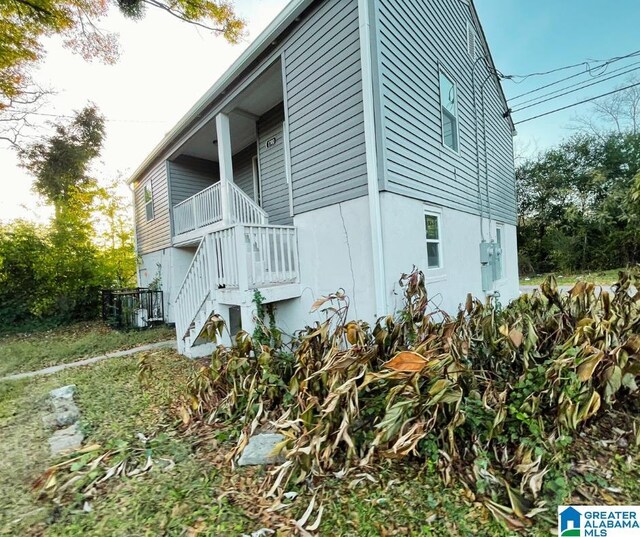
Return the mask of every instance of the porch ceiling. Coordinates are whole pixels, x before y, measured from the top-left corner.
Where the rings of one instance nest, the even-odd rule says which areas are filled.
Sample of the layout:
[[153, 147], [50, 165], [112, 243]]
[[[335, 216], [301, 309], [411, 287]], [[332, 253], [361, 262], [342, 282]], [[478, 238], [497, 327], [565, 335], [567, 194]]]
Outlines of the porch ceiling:
[[[256, 140], [256, 120], [265, 113], [283, 100], [281, 65], [279, 61], [270, 67], [255, 80], [230, 104], [230, 125], [232, 150], [234, 154], [243, 149]], [[183, 145], [174, 155], [188, 155], [218, 162], [217, 144], [213, 142], [217, 140], [215, 118], [212, 118]]]

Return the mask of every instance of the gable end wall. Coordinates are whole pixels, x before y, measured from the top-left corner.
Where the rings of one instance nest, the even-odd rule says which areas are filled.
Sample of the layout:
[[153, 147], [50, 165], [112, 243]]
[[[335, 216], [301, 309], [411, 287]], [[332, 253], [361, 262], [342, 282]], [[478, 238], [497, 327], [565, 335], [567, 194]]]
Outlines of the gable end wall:
[[[480, 159], [482, 202], [485, 218], [488, 214], [490, 200], [492, 218], [508, 223], [516, 223], [515, 183], [511, 124], [503, 118], [504, 106], [497, 83], [491, 76], [484, 85], [485, 117], [483, 121], [480, 88], [488, 75], [482, 61], [476, 69], [476, 102], [474, 111], [472, 74], [474, 61], [468, 53], [466, 37], [467, 22], [472, 20], [468, 5], [458, 0], [443, 0], [436, 2], [421, 0], [375, 0], [380, 102], [382, 110], [384, 189], [430, 203], [478, 215], [481, 209], [478, 192], [477, 159]], [[440, 66], [455, 80], [458, 90], [459, 155], [442, 145], [439, 90], [439, 70]], [[489, 200], [485, 193], [485, 163], [483, 137], [486, 128]], [[476, 153], [475, 120], [477, 113], [480, 154]], [[475, 49], [479, 53], [484, 50], [477, 39]]]

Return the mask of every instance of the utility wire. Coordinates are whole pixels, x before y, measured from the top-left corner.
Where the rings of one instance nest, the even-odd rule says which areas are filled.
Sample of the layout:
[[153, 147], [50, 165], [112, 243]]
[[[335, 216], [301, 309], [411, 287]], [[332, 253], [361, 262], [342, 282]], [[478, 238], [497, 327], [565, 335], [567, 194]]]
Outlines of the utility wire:
[[[625, 55], [614, 57], [604, 60], [586, 60], [582, 62], [552, 69], [547, 71], [530, 73], [525, 75], [508, 75], [500, 74], [503, 78], [511, 80], [516, 83], [520, 83], [528, 78], [536, 76], [543, 76], [565, 70], [572, 69], [577, 67], [584, 66], [588, 72], [591, 68], [591, 63], [612, 63], [612, 62], [628, 58], [640, 54], [640, 50], [637, 50]], [[518, 81], [514, 80], [516, 78], [522, 79]]]
[[[105, 121], [110, 122], [135, 123], [141, 123], [156, 124], [167, 123], [167, 121], [159, 120], [146, 120], [124, 119], [115, 119], [105, 118]], [[73, 116], [62, 114], [45, 113], [39, 112], [28, 112], [29, 115], [69, 119], [77, 119]]]
[[[625, 56], [611, 59], [597, 66], [589, 67], [584, 71], [578, 72], [550, 83], [512, 97], [510, 100], [513, 101], [525, 96], [529, 95], [571, 79], [588, 74], [593, 77], [599, 77], [605, 74], [608, 66], [623, 59], [626, 59], [640, 55], [640, 50]], [[603, 72], [596, 74], [593, 72], [604, 68]]]
[[640, 86], [640, 82], [638, 82], [633, 84], [620, 88], [613, 90], [609, 92], [592, 97], [572, 104], [568, 105], [521, 120], [515, 123], [516, 125], [536, 119], [561, 111], [583, 104], [587, 103], [600, 98], [633, 88], [634, 87]]
[[[570, 86], [542, 95], [530, 100], [521, 103], [523, 106], [512, 110], [512, 114], [516, 112], [543, 104], [547, 102], [581, 90], [610, 80], [638, 70], [640, 67], [636, 67], [605, 78], [600, 78], [592, 82], [586, 84], [582, 83]], [[567, 89], [569, 90], [554, 96], [547, 99], [542, 98], [552, 95]]]

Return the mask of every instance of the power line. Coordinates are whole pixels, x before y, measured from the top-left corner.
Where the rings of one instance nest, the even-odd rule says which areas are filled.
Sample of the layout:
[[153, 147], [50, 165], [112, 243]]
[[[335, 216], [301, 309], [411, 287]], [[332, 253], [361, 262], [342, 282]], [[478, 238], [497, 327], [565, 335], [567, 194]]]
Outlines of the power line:
[[[167, 123], [167, 121], [157, 120], [146, 120], [124, 119], [117, 119], [105, 118], [105, 121], [110, 122], [135, 123], [145, 123], [154, 124]], [[59, 118], [68, 119], [77, 119], [73, 116], [62, 114], [45, 113], [39, 112], [29, 112], [29, 115], [34, 115], [39, 116]]]
[[[513, 110], [512, 109], [512, 114], [547, 102], [581, 90], [610, 80], [638, 70], [640, 67], [636, 67], [626, 71], [604, 78], [598, 79], [592, 82], [586, 84], [582, 83], [566, 87], [537, 97], [521, 104], [527, 106], [522, 106]], [[570, 90], [546, 99], [542, 97], [546, 97], [567, 89]], [[531, 103], [533, 104], [526, 104]]]
[[[520, 83], [528, 78], [536, 76], [542, 76], [582, 66], [588, 71], [593, 68], [589, 65], [592, 63], [611, 63], [640, 54], [640, 50], [635, 51], [621, 56], [614, 57], [604, 60], [588, 60], [578, 63], [552, 69], [547, 71], [530, 73], [525, 75], [501, 75], [503, 78], [511, 80], [516, 83]], [[519, 81], [514, 80], [516, 78], [523, 79]]]
[[[594, 78], [598, 78], [606, 74], [607, 67], [620, 59], [615, 59], [603, 64], [578, 73], [573, 74], [550, 83], [515, 96], [510, 99], [511, 102], [531, 94], [556, 85], [571, 79], [587, 74]], [[601, 69], [605, 68], [601, 73], [595, 74], [593, 72]], [[630, 66], [621, 67], [620, 70]], [[631, 65], [636, 65], [636, 63], [632, 63]], [[618, 71], [613, 71], [610, 73], [617, 72]]]
[[620, 88], [619, 88], [603, 94], [599, 95], [565, 106], [546, 112], [515, 122], [516, 125], [555, 113], [561, 111], [583, 104], [587, 103], [600, 98], [633, 88], [633, 87], [640, 86], [640, 82], [639, 82]]

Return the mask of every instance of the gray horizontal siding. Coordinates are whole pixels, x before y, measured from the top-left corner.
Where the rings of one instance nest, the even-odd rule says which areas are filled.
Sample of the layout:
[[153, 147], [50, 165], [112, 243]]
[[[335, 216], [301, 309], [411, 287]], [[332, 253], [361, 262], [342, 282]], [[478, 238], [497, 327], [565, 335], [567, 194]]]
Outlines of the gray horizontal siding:
[[[171, 232], [167, 172], [166, 161], [161, 161], [148, 172], [140, 181], [135, 184], [134, 196], [137, 254], [142, 255], [171, 246]], [[151, 185], [153, 197], [154, 218], [147, 223], [144, 196], [144, 190], [146, 185]]]
[[[480, 88], [486, 76], [486, 69], [476, 68], [476, 110], [474, 114], [472, 73], [473, 61], [466, 49], [466, 22], [471, 19], [469, 8], [457, 0], [433, 2], [422, 0], [376, 0], [376, 17], [380, 78], [380, 96], [382, 109], [385, 180], [385, 189], [454, 209], [480, 215], [481, 203], [486, 216], [490, 207], [493, 218], [515, 224], [516, 208], [511, 128], [509, 122], [502, 117], [504, 106], [497, 83], [492, 79], [488, 80], [484, 88], [485, 106], [483, 119]], [[455, 80], [458, 91], [459, 156], [442, 145], [439, 91], [439, 64]], [[475, 117], [478, 121], [479, 155], [476, 150]], [[481, 201], [478, 192], [478, 158], [480, 163]], [[489, 176], [485, 176], [484, 137], [486, 131], [486, 167]], [[485, 181], [488, 185], [489, 197], [485, 195]], [[476, 49], [483, 51], [478, 40]]]
[[362, 196], [367, 194], [365, 151], [357, 0], [328, 0], [320, 3], [290, 36], [284, 48], [286, 95], [294, 213], [305, 212]]
[[[284, 110], [281, 103], [262, 116], [258, 121], [258, 141], [259, 171], [262, 200], [262, 208], [268, 213], [269, 224], [282, 225], [292, 225], [292, 218], [290, 214], [289, 189], [286, 175], [283, 133]], [[268, 140], [275, 139], [275, 143], [266, 148]]]
[[256, 195], [254, 191], [253, 164], [253, 158], [257, 153], [256, 143], [253, 143], [233, 156], [233, 179], [237, 186], [241, 188], [245, 193], [255, 201], [256, 199]]
[[169, 163], [169, 167], [171, 191], [171, 204], [175, 205], [196, 194], [219, 180], [219, 170], [218, 163], [213, 161], [193, 157], [181, 156]]

